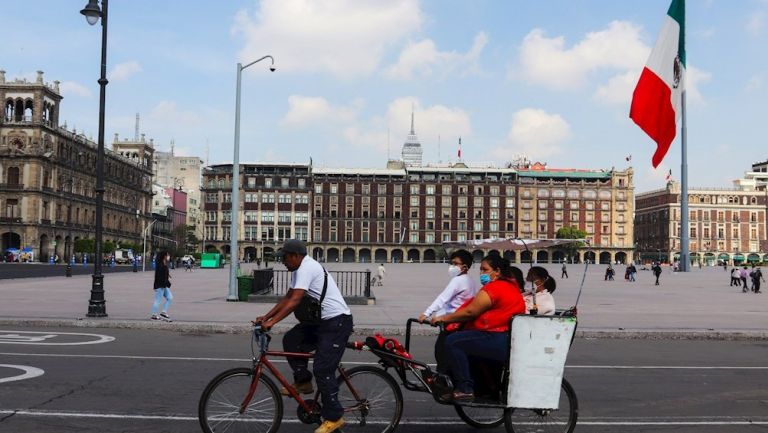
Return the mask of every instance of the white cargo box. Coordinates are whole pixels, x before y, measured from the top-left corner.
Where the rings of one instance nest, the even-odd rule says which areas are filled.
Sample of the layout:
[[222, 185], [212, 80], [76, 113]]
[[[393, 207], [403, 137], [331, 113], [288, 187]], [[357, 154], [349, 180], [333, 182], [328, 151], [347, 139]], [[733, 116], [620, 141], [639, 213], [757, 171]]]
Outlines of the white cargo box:
[[572, 337], [575, 331], [576, 317], [540, 316], [519, 315], [514, 317], [510, 331], [511, 337], [509, 365], [509, 382], [507, 400], [507, 407], [538, 409], [558, 409], [564, 368]]

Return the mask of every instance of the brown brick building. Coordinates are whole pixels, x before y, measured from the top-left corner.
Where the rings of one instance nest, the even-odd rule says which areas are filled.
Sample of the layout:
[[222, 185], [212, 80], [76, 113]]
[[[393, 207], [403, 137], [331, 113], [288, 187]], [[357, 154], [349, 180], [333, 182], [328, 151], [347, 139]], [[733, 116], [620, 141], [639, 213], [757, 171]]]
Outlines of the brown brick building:
[[[362, 262], [440, 261], [445, 257], [441, 242], [496, 237], [553, 238], [559, 228], [573, 225], [587, 232], [593, 248], [579, 253], [579, 260], [624, 262], [633, 255], [633, 197], [632, 170], [619, 171], [562, 169], [554, 170], [538, 164], [521, 169], [509, 168], [472, 167], [459, 163], [451, 166], [415, 167], [388, 169], [330, 169], [299, 165], [243, 164], [243, 212], [240, 221], [243, 232], [241, 255], [270, 251], [286, 237], [298, 237], [307, 240], [313, 257], [329, 261]], [[227, 252], [231, 165], [218, 165], [204, 171], [203, 189], [206, 215], [206, 244]], [[557, 262], [565, 258], [563, 250], [543, 250], [517, 255], [513, 252], [502, 252], [513, 261]], [[278, 212], [283, 212], [280, 222], [273, 219]], [[274, 202], [280, 195], [286, 203]], [[298, 195], [303, 202], [295, 202]]]

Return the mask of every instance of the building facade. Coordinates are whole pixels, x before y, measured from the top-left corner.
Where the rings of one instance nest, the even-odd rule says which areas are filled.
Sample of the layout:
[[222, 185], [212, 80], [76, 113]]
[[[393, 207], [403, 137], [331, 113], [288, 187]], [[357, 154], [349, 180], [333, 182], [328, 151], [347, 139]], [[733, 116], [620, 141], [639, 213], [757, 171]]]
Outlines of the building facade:
[[153, 168], [154, 182], [166, 188], [171, 188], [184, 191], [187, 195], [187, 219], [185, 224], [195, 226], [200, 234], [203, 230], [203, 220], [201, 212], [201, 195], [200, 186], [203, 162], [200, 158], [193, 156], [179, 156], [174, 153], [175, 144], [171, 143], [171, 152], [155, 151]]
[[[5, 105], [0, 121], [0, 226], [0, 246], [3, 251], [7, 248], [24, 248], [34, 253], [36, 259], [45, 260], [55, 255], [66, 261], [73, 252], [73, 244], [76, 239], [94, 237], [95, 228], [95, 197], [97, 144], [83, 135], [59, 125], [60, 104], [62, 99], [57, 80], [51, 84], [43, 82], [43, 72], [39, 71], [35, 83], [24, 80], [5, 81], [5, 71], [0, 71], [0, 100]], [[104, 167], [105, 181], [103, 224], [103, 240], [117, 242], [123, 241], [138, 242], [141, 236], [142, 224], [149, 214], [151, 203], [151, 146], [135, 146], [130, 153], [113, 142], [113, 150], [105, 149]]]
[[[690, 188], [688, 192], [689, 198], [689, 227], [691, 260], [693, 264], [712, 265], [725, 263], [736, 264], [751, 262], [768, 261], [768, 244], [766, 240], [766, 218], [768, 206], [768, 193], [763, 182], [761, 187], [759, 181], [746, 181], [742, 179], [732, 188]], [[636, 203], [635, 234], [639, 258], [645, 261], [656, 261], [667, 262], [679, 260], [681, 218], [680, 211], [680, 183], [672, 181], [663, 189], [638, 194]]]
[[[439, 261], [445, 258], [442, 242], [499, 237], [554, 238], [561, 227], [574, 226], [586, 232], [592, 247], [578, 252], [577, 261], [626, 262], [633, 250], [633, 171], [552, 170], [538, 164], [521, 168], [470, 167], [462, 163], [448, 166], [408, 167], [381, 169], [330, 169], [299, 165], [242, 164], [243, 180], [241, 187], [241, 256], [253, 253], [258, 257], [273, 250], [284, 239], [293, 237], [305, 240], [310, 244], [310, 255], [324, 261], [367, 262]], [[203, 191], [205, 198], [205, 237], [207, 246], [228, 252], [231, 194], [231, 165], [220, 165], [204, 170]], [[559, 262], [565, 260], [565, 250], [537, 250], [521, 254], [500, 251], [513, 261]]]

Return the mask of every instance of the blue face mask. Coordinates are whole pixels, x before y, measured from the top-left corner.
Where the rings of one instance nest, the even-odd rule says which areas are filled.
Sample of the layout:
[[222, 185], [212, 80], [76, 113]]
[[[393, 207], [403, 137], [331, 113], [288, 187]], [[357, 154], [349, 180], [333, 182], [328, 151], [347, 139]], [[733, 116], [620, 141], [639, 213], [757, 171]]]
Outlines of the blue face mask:
[[480, 281], [482, 285], [484, 285], [488, 284], [491, 280], [490, 275], [486, 274], [480, 274]]

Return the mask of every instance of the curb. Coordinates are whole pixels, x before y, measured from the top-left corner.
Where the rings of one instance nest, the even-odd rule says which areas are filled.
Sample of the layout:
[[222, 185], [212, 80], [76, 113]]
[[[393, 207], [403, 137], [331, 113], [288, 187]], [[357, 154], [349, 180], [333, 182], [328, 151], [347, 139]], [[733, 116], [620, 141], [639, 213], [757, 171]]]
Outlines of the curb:
[[[0, 326], [55, 327], [159, 330], [195, 334], [249, 334], [252, 328], [249, 324], [238, 323], [186, 322], [173, 322], [169, 323], [144, 320], [101, 320], [81, 318], [72, 319], [12, 318], [0, 318]], [[622, 329], [588, 329], [576, 331], [576, 338], [593, 339], [664, 340], [707, 340], [730, 341], [768, 341], [768, 331], [760, 330], [669, 329]], [[405, 335], [405, 326], [364, 324], [366, 325], [355, 325], [354, 335], [370, 335], [376, 333], [391, 335]], [[412, 335], [426, 336], [437, 334], [436, 329], [425, 325], [413, 327]], [[282, 333], [292, 328], [293, 322], [273, 327], [274, 333]]]

